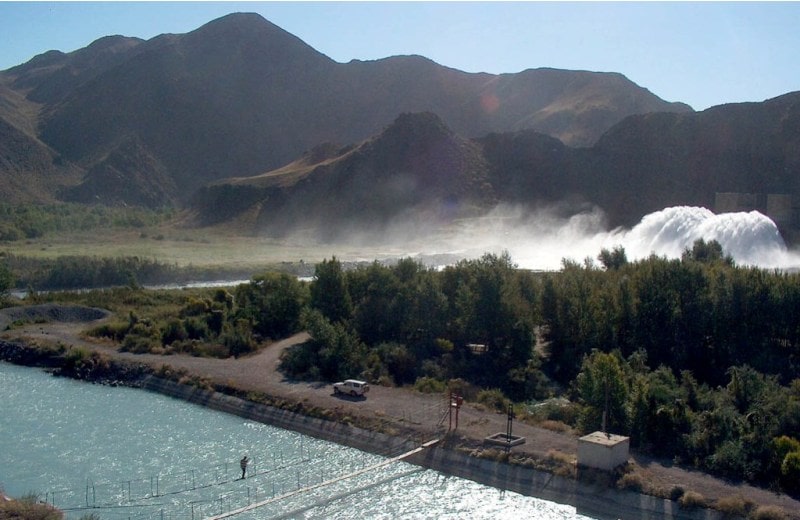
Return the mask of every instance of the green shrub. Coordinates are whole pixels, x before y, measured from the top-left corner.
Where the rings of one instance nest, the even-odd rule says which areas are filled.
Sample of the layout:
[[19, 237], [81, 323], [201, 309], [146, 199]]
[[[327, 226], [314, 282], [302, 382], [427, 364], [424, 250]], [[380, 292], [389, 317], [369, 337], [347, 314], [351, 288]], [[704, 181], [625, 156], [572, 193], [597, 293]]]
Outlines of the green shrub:
[[792, 451], [785, 456], [781, 464], [781, 483], [787, 491], [794, 493], [800, 492], [800, 451]]
[[178, 341], [184, 340], [188, 338], [188, 334], [182, 321], [178, 319], [174, 318], [169, 320], [163, 330], [161, 336], [162, 344], [166, 346]]
[[120, 351], [135, 353], [150, 353], [161, 347], [160, 341], [154, 340], [152, 337], [135, 334], [130, 334], [126, 336]]
[[511, 401], [505, 396], [501, 390], [497, 389], [491, 389], [487, 390], [482, 390], [477, 393], [477, 402], [491, 409], [493, 409], [499, 412], [506, 412], [511, 404]]
[[123, 340], [130, 329], [130, 322], [124, 321], [117, 321], [113, 322], [105, 323], [93, 328], [88, 331], [88, 335], [95, 337], [108, 338], [118, 342]]
[[222, 344], [229, 349], [229, 355], [237, 357], [255, 350], [256, 345], [253, 339], [249, 323], [245, 320], [240, 319], [232, 326], [227, 327], [220, 337]]
[[418, 377], [414, 384], [414, 389], [419, 392], [431, 394], [442, 393], [446, 392], [446, 383], [431, 377]]
[[189, 317], [184, 320], [184, 327], [188, 338], [194, 340], [201, 340], [209, 338], [209, 329], [207, 323], [202, 319], [195, 317]]
[[580, 410], [580, 406], [565, 399], [551, 399], [528, 407], [528, 413], [533, 417], [536, 422], [553, 421], [560, 422], [573, 427], [577, 425]]
[[311, 343], [304, 343], [302, 344], [293, 346], [283, 351], [280, 358], [280, 369], [286, 374], [293, 377], [302, 379], [307, 378], [311, 369], [316, 366], [317, 352]]
[[68, 351], [65, 357], [65, 364], [68, 366], [73, 367], [81, 364], [91, 356], [91, 352], [87, 349], [83, 347], [75, 347]]

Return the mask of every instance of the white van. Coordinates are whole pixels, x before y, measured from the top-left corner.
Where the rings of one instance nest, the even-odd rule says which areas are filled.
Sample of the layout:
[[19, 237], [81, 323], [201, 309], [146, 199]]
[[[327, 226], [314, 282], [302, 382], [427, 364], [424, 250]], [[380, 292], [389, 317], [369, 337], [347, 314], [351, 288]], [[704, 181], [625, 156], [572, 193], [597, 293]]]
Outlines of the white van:
[[369, 386], [366, 382], [352, 379], [349, 379], [342, 382], [334, 383], [333, 388], [335, 394], [347, 394], [353, 396], [364, 396], [369, 390]]

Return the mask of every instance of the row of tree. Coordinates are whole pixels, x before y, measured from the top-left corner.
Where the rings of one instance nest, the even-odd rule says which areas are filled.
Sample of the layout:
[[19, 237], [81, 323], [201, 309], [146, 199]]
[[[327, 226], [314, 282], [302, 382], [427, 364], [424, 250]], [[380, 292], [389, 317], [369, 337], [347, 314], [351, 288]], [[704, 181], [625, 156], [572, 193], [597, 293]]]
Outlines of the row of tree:
[[715, 388], [699, 383], [690, 371], [684, 370], [678, 375], [664, 365], [654, 370], [649, 369], [644, 351], [638, 351], [625, 360], [618, 350], [611, 353], [596, 351], [585, 357], [575, 383], [576, 394], [582, 404], [577, 423], [584, 432], [601, 429], [604, 413], [608, 430], [630, 436], [632, 446], [656, 455], [676, 459], [721, 476], [777, 486], [794, 493], [800, 492], [800, 443], [794, 437], [800, 429], [800, 379], [796, 379], [788, 386], [781, 386], [775, 376], [767, 376], [747, 365], [728, 367], [726, 384]]
[[570, 399], [572, 413], [552, 407], [553, 415], [586, 432], [600, 427], [604, 411], [610, 430], [630, 435], [633, 445], [657, 455], [675, 457], [724, 476], [784, 485], [799, 481], [800, 453], [796, 439], [800, 421], [800, 275], [735, 266], [716, 243], [698, 242], [679, 259], [651, 258], [629, 263], [622, 249], [600, 252], [599, 262], [565, 263], [560, 272], [540, 273], [518, 269], [507, 255], [487, 255], [435, 271], [407, 258], [392, 265], [373, 263], [346, 270], [336, 257], [318, 264], [310, 284], [288, 274], [265, 273], [232, 291], [215, 290], [207, 297], [189, 296], [174, 313], [144, 319], [133, 314], [127, 320], [96, 331], [114, 338], [133, 351], [181, 351], [204, 355], [241, 355], [264, 343], [305, 329], [313, 339], [285, 353], [281, 366], [288, 376], [328, 381], [351, 377], [396, 385], [458, 379], [477, 387], [494, 390], [517, 402], [535, 401], [562, 394]]
[[[717, 385], [726, 383], [728, 367], [749, 364], [761, 372], [776, 375], [784, 384], [800, 376], [800, 278], [797, 274], [734, 266], [731, 260], [722, 256], [720, 245], [715, 242], [708, 244], [701, 240], [678, 261], [652, 256], [636, 263], [620, 262], [603, 269], [595, 266], [566, 263], [559, 275], [545, 277], [542, 289], [542, 322], [549, 345], [548, 369], [552, 376], [565, 384], [574, 378], [579, 368], [575, 361], [594, 350], [609, 351], [617, 349], [626, 357], [639, 350], [645, 351], [651, 367], [668, 366], [675, 374], [688, 369], [700, 382]], [[608, 258], [605, 251], [599, 258]]]
[[[536, 273], [517, 269], [506, 255], [464, 261], [437, 272], [408, 259], [389, 267], [377, 263], [346, 272], [335, 258], [318, 264], [307, 310], [301, 312], [300, 323], [312, 333], [312, 341], [285, 356], [284, 368], [294, 375], [328, 379], [356, 376], [405, 384], [422, 377], [444, 380], [459, 378], [484, 388], [497, 388], [514, 401], [538, 400], [562, 392], [580, 405], [577, 426], [584, 431], [600, 428], [603, 411], [607, 411], [609, 428], [630, 435], [635, 446], [659, 455], [676, 457], [718, 474], [790, 487], [800, 452], [792, 448], [800, 420], [800, 275], [736, 266], [716, 242], [699, 241], [678, 260], [655, 257], [628, 263], [624, 250], [602, 251], [598, 262], [566, 263], [558, 273]], [[601, 373], [616, 375], [601, 380], [593, 371], [605, 363]]]
[[144, 208], [132, 207], [121, 208], [99, 205], [92, 206], [80, 204], [54, 204], [50, 205], [32, 204], [15, 205], [0, 203], [0, 242], [36, 238], [43, 236], [49, 233], [91, 230], [101, 228], [118, 227], [123, 228], [128, 227], [139, 228], [155, 225], [163, 221], [171, 215], [170, 210], [155, 211]]

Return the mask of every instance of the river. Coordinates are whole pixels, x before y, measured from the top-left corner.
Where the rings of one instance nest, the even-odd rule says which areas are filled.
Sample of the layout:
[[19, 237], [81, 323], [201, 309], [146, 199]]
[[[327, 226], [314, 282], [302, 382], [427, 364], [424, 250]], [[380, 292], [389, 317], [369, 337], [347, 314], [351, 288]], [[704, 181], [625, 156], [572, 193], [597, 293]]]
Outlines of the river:
[[[576, 520], [589, 518], [576, 513], [574, 507], [503, 491], [398, 461], [331, 484], [323, 484], [385, 462], [386, 458], [233, 416], [143, 390], [95, 385], [52, 376], [40, 370], [0, 363], [0, 487], [11, 496], [34, 495], [64, 510], [70, 519], [92, 514], [103, 519], [199, 519], [252, 504], [265, 503], [260, 508], [232, 517], [238, 520], [276, 518], [532, 518]], [[240, 480], [239, 459], [246, 453], [251, 461], [246, 479]]]

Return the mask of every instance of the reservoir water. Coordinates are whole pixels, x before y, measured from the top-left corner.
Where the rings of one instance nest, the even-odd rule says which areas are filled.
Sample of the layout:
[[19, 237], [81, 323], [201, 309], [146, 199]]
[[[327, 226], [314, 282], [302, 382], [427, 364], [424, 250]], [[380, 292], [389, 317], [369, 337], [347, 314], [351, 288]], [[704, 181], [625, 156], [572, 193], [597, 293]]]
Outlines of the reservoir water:
[[[231, 517], [237, 520], [291, 518], [392, 519], [396, 518], [477, 519], [527, 518], [577, 520], [589, 518], [576, 513], [575, 508], [482, 485], [376, 455], [211, 410], [165, 396], [131, 388], [99, 386], [52, 376], [40, 370], [0, 363], [0, 489], [15, 497], [31, 494], [64, 510], [69, 520], [92, 514], [101, 519], [132, 519], [184, 520], [204, 518], [258, 503], [259, 507]], [[239, 459], [246, 454], [250, 459], [245, 480], [240, 478]]]

